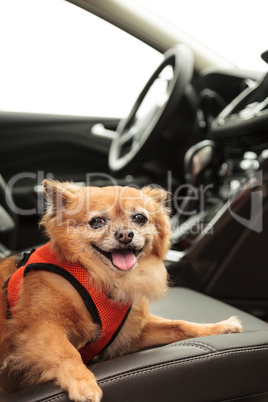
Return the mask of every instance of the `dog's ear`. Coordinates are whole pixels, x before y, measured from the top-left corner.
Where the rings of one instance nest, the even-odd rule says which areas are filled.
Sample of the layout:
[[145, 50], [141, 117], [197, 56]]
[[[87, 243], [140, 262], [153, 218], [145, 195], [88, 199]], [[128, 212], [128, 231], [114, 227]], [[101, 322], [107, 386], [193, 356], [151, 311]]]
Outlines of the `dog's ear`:
[[162, 188], [161, 187], [153, 186], [145, 186], [147, 187], [143, 187], [141, 190], [144, 194], [152, 199], [156, 202], [162, 205], [165, 205], [167, 201], [168, 196], [168, 192]]
[[80, 187], [72, 183], [68, 182], [61, 183], [61, 182], [54, 180], [44, 180], [43, 182], [45, 195], [48, 205], [50, 212], [55, 213], [63, 208], [67, 209], [70, 204], [77, 198], [77, 193], [80, 189]]
[[145, 207], [149, 212], [153, 219], [156, 226], [160, 241], [154, 241], [154, 252], [164, 261], [166, 253], [170, 246], [170, 237], [171, 229], [169, 216], [170, 212], [167, 203], [169, 199], [169, 193], [167, 191], [160, 187], [155, 186], [153, 187], [148, 186], [141, 189], [147, 198], [145, 201]]

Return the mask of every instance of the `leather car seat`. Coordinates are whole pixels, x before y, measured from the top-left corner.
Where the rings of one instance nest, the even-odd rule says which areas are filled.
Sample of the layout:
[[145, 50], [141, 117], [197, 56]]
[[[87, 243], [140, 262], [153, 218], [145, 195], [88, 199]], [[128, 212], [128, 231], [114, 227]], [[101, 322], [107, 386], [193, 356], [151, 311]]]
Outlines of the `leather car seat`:
[[[104, 393], [103, 402], [159, 402], [166, 401], [171, 402], [248, 401], [261, 402], [268, 401], [268, 324], [242, 311], [194, 291], [183, 288], [171, 288], [163, 300], [151, 306], [151, 311], [155, 314], [161, 315], [167, 318], [182, 319], [199, 322], [215, 322], [236, 314], [242, 321], [244, 332], [240, 334], [232, 334], [218, 335], [191, 339], [145, 350], [89, 366], [90, 370], [94, 372]], [[2, 399], [3, 402], [65, 402], [69, 401], [67, 394], [51, 383], [47, 383], [21, 390]]]

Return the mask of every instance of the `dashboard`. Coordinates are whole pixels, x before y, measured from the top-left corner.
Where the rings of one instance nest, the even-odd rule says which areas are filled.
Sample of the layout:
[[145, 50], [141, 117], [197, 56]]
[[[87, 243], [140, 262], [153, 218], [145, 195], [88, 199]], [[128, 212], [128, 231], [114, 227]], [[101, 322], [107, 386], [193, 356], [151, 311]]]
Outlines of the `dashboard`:
[[[181, 218], [176, 214], [172, 217], [173, 227], [172, 249], [168, 257], [168, 268], [173, 281], [180, 286], [189, 286], [214, 296], [263, 318], [268, 316], [268, 299], [267, 294], [268, 272], [267, 268], [268, 253], [266, 245], [268, 237], [268, 74], [241, 76], [224, 72], [209, 72], [202, 77], [202, 86], [200, 90], [202, 110], [205, 129], [205, 138], [192, 148], [199, 149], [195, 156], [202, 158], [200, 150], [212, 146], [214, 164], [209, 163], [202, 177], [203, 186], [210, 184], [203, 201], [203, 208], [199, 208], [198, 213], [186, 219]], [[188, 194], [190, 200], [193, 195]]]
[[267, 130], [268, 116], [268, 77], [267, 73], [260, 82], [257, 81], [247, 80], [248, 87], [243, 91], [232, 101], [228, 105], [213, 122], [211, 127], [211, 131], [215, 136], [222, 137], [245, 135], [249, 135], [253, 133], [263, 132]]

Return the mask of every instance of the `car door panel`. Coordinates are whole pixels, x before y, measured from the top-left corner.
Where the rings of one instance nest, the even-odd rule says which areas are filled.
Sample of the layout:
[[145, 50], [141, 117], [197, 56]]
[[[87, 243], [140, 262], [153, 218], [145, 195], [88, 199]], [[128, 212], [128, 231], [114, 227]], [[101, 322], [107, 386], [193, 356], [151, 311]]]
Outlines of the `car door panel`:
[[99, 118], [17, 113], [10, 113], [0, 112], [0, 138], [1, 142], [0, 157], [0, 171], [12, 193], [15, 211], [19, 217], [19, 224], [24, 228], [19, 233], [24, 233], [25, 228], [30, 235], [26, 243], [22, 236], [17, 245], [20, 249], [30, 244], [34, 244], [39, 232], [35, 229], [37, 218], [43, 211], [44, 205], [38, 205], [38, 200], [43, 199], [43, 194], [38, 194], [38, 185], [47, 177], [63, 181], [70, 180], [77, 182], [85, 182], [87, 174], [107, 174], [108, 170], [107, 158], [111, 140], [91, 134], [91, 129], [95, 124], [102, 123], [106, 129], [115, 130], [118, 123], [118, 119]]

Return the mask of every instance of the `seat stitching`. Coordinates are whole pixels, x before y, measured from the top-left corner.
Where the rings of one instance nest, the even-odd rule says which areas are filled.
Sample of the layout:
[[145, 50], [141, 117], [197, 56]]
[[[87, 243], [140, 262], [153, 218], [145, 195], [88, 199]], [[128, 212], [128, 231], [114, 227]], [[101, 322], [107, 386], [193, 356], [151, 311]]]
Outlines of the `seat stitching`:
[[182, 341], [175, 343], [173, 343], [166, 346], [177, 347], [190, 346], [199, 348], [205, 350], [205, 351], [218, 352], [217, 349], [214, 348], [209, 345], [203, 344], [205, 343], [197, 342], [187, 342], [179, 343]]
[[[267, 392], [263, 392], [265, 393], [252, 394], [252, 395], [245, 396], [229, 399], [228, 400], [224, 399], [224, 402], [233, 402], [241, 400], [249, 399], [256, 396], [263, 396], [267, 395]], [[67, 395], [67, 393], [65, 393], [55, 397], [48, 397], [48, 400], [47, 398], [42, 400], [44, 402], [50, 402], [59, 400], [66, 397]]]
[[[138, 369], [134, 372], [126, 374], [121, 374], [109, 379], [105, 380], [100, 380], [97, 382], [101, 385], [102, 384], [107, 384], [119, 380], [123, 378], [129, 378], [143, 373], [156, 371], [161, 370], [165, 368], [183, 364], [184, 362], [194, 361], [207, 360], [215, 356], [215, 354], [211, 355], [212, 354], [198, 357], [184, 359], [180, 361], [170, 362], [168, 363], [155, 365], [154, 367], [145, 369]], [[254, 352], [258, 352], [268, 350], [268, 347], [258, 347], [260, 348], [248, 349], [238, 350], [223, 352], [217, 352], [217, 356], [231, 355], [245, 353]], [[66, 397], [66, 393], [54, 397], [50, 397], [43, 399], [44, 402], [55, 401], [59, 400]], [[232, 402], [232, 399], [228, 401]], [[238, 399], [233, 399], [234, 401]]]
[[239, 397], [226, 400], [222, 401], [225, 402], [233, 402], [241, 400], [244, 401], [247, 399], [251, 399], [252, 397], [259, 396], [264, 396], [268, 394], [267, 392], [265, 392], [263, 393], [253, 394], [251, 395]]
[[[105, 380], [99, 380], [98, 383], [100, 384], [104, 384], [115, 381], [122, 378], [126, 378], [134, 376], [139, 375], [142, 373], [151, 372], [161, 370], [170, 367], [183, 364], [186, 362], [193, 361], [207, 360], [215, 356], [215, 354], [211, 355], [211, 354], [203, 356], [183, 359], [183, 360], [161, 364], [161, 363], [154, 366], [155, 367], [137, 369], [137, 370], [131, 373], [124, 374], [120, 374], [112, 378]], [[257, 348], [245, 350], [239, 350], [224, 352], [219, 352], [218, 351], [217, 356], [231, 355], [244, 353], [257, 352], [265, 350], [268, 350], [268, 347], [260, 347], [262, 348]]]
[[45, 399], [40, 400], [40, 402], [50, 402], [60, 400], [63, 398], [66, 398], [67, 397], [67, 393], [65, 393], [67, 392], [63, 393], [60, 395], [53, 397], [55, 396], [45, 398]]

